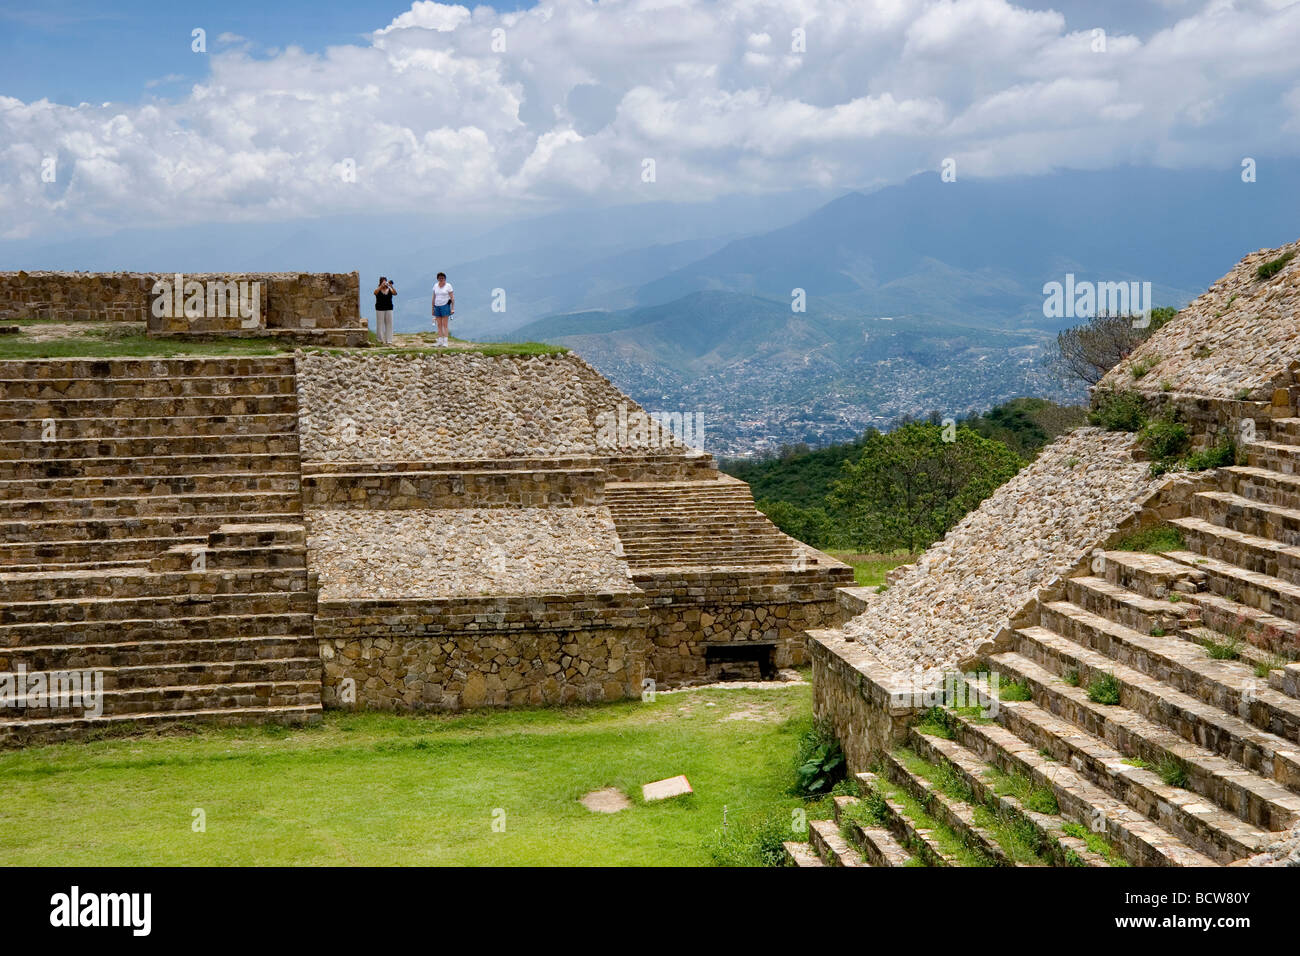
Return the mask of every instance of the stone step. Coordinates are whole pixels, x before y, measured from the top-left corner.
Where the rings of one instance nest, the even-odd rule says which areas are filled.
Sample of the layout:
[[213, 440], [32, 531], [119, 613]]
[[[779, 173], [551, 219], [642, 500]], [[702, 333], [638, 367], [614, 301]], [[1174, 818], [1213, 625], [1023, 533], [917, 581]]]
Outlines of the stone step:
[[1211, 592], [1200, 592], [1188, 598], [1199, 607], [1203, 624], [1221, 634], [1238, 636], [1243, 640], [1271, 652], [1295, 657], [1295, 649], [1300, 647], [1300, 624], [1268, 613]]
[[0, 432], [7, 423], [40, 423], [45, 420], [53, 420], [56, 430], [65, 420], [91, 420], [145, 421], [175, 418], [205, 421], [217, 418], [236, 418], [246, 416], [297, 415], [298, 409], [296, 393], [264, 395], [208, 395], [164, 397], [26, 399], [0, 396]]
[[834, 867], [859, 867], [865, 865], [860, 854], [843, 837], [834, 821], [828, 820], [816, 820], [809, 823], [810, 845], [826, 865]]
[[276, 546], [305, 545], [306, 539], [306, 532], [304, 524], [291, 522], [281, 523], [262, 522], [252, 523], [240, 523], [236, 522], [222, 525], [208, 535], [209, 545], [215, 548], [255, 548]]
[[1192, 514], [1214, 524], [1288, 545], [1300, 545], [1300, 510], [1285, 508], [1222, 491], [1204, 491], [1194, 495], [1192, 501]]
[[1185, 603], [1174, 603], [1166, 599], [1148, 598], [1099, 577], [1090, 575], [1067, 579], [1066, 594], [1070, 602], [1086, 610], [1144, 633], [1160, 630], [1170, 632], [1183, 625], [1188, 617], [1195, 615], [1195, 608]]
[[245, 434], [158, 435], [154, 436], [68, 438], [55, 428], [55, 440], [46, 442], [37, 438], [13, 440], [0, 440], [0, 461], [48, 461], [73, 462], [88, 459], [103, 459], [106, 466], [114, 469], [113, 473], [129, 474], [136, 459], [179, 456], [208, 458], [218, 453], [233, 455], [287, 454], [298, 456], [297, 428], [278, 433], [252, 432]]
[[1241, 568], [1233, 564], [1188, 551], [1170, 551], [1166, 556], [1204, 572], [1206, 588], [1212, 592], [1278, 617], [1300, 619], [1300, 586], [1276, 577]]
[[[230, 595], [251, 592], [296, 592], [308, 590], [306, 563], [300, 559], [297, 567], [240, 567], [234, 570], [210, 563], [205, 571], [191, 571], [189, 561], [184, 562], [183, 569], [161, 570], [135, 567], [105, 570], [95, 569], [59, 572], [0, 573], [0, 609], [27, 603], [98, 599], [105, 600], [179, 595]], [[207, 550], [210, 562], [219, 561], [220, 551]], [[295, 552], [301, 557], [302, 548]]]
[[1140, 866], [1212, 866], [1215, 861], [1186, 844], [1138, 811], [1091, 782], [1067, 763], [1045, 757], [1039, 751], [1039, 744], [1019, 736], [1000, 722], [1011, 707], [1003, 704], [999, 712], [999, 723], [981, 723], [954, 712], [949, 712], [949, 719], [956, 729], [956, 739], [963, 746], [1004, 772], [1026, 775], [1034, 784], [1051, 789], [1063, 817], [1106, 837], [1130, 863]]
[[192, 572], [254, 569], [264, 571], [306, 568], [306, 553], [303, 544], [292, 545], [245, 547], [214, 547], [207, 545], [178, 545], [151, 559], [148, 565], [149, 570], [155, 573], [174, 572]]
[[1204, 575], [1196, 570], [1156, 554], [1112, 550], [1103, 552], [1105, 580], [1111, 584], [1156, 600], [1166, 600], [1171, 592], [1185, 593], [1197, 590]]
[[0, 360], [0, 380], [50, 380], [64, 378], [97, 380], [124, 378], [170, 379], [186, 377], [214, 377], [287, 376], [295, 374], [296, 367], [293, 355], [276, 356], [243, 356], [176, 358], [109, 358]]
[[[1035, 718], [1037, 727], [1049, 723], [1059, 732], [1068, 726], [1075, 736], [1054, 745], [1074, 747], [1073, 756], [1083, 756], [1082, 745], [1113, 747], [1122, 758], [1138, 758], [1153, 766], [1176, 759], [1186, 768], [1189, 804], [1201, 804], [1192, 794], [1198, 794], [1235, 815], [1242, 822], [1264, 830], [1282, 830], [1300, 818], [1300, 796], [1287, 789], [1283, 782], [1300, 782], [1300, 753], [1275, 749], [1294, 746], [1179, 692], [1167, 688], [1116, 662], [1105, 668], [1100, 656], [1050, 632], [1027, 635], [1021, 630], [1022, 641], [1050, 651], [1057, 666], [1068, 666], [1079, 671], [1080, 686], [1071, 686], [1037, 660], [1015, 652], [994, 655], [989, 662], [1007, 679], [1027, 684], [1035, 707], [1023, 708], [1002, 700], [997, 719], [1024, 737], [1020, 727]], [[1098, 672], [1113, 673], [1120, 685], [1120, 705], [1109, 705], [1090, 702], [1085, 687]], [[1040, 715], [1049, 713], [1056, 721], [1045, 721]]]
[[41, 562], [22, 564], [6, 564], [0, 559], [0, 573], [66, 572], [91, 570], [110, 571], [134, 568], [149, 570], [149, 558], [139, 559], [113, 560], [86, 562], [82, 561], [66, 562]]
[[995, 768], [974, 753], [955, 741], [922, 733], [914, 726], [908, 733], [908, 745], [929, 762], [945, 766], [970, 788], [976, 799], [1004, 818], [1021, 821], [1031, 826], [1040, 838], [1040, 851], [1049, 855], [1056, 866], [1081, 865], [1088, 867], [1102, 867], [1110, 865], [1106, 859], [1090, 849], [1085, 841], [1066, 832], [1063, 827], [1066, 821], [1059, 816], [1037, 812], [1025, 807], [1015, 795], [999, 793], [990, 782]]
[[173, 543], [184, 543], [178, 540], [204, 536], [227, 524], [265, 523], [272, 524], [299, 524], [304, 520], [299, 509], [287, 512], [254, 514], [214, 511], [201, 514], [162, 514], [128, 517], [85, 519], [59, 519], [36, 522], [0, 522], [0, 554], [9, 553], [7, 549], [13, 549], [16, 554], [25, 546], [50, 546], [41, 553], [52, 561], [59, 559], [52, 549], [56, 545], [71, 543], [128, 545], [144, 538], [161, 542], [155, 552], [145, 551], [144, 556], [160, 553]]
[[300, 468], [297, 454], [283, 452], [274, 454], [224, 454], [144, 456], [133, 458], [82, 458], [10, 459], [0, 466], [0, 474], [6, 481], [72, 478], [84, 479], [139, 478], [147, 476], [184, 476], [190, 477], [208, 475], [254, 475], [284, 473], [299, 474]]
[[20, 665], [31, 671], [173, 666], [205, 667], [209, 664], [229, 664], [248, 661], [310, 659], [320, 669], [319, 644], [311, 634], [293, 635], [243, 636], [215, 638], [194, 638], [180, 637], [170, 640], [143, 640], [63, 645], [38, 645], [0, 649], [0, 670], [12, 671]]
[[59, 524], [90, 519], [127, 519], [131, 518], [217, 514], [250, 517], [259, 515], [292, 514], [301, 510], [301, 496], [296, 490], [179, 493], [164, 496], [144, 495], [93, 498], [48, 500], [36, 499], [15, 499], [0, 501], [0, 535], [6, 540], [23, 540], [19, 535], [10, 534], [13, 524], [37, 522]]
[[235, 599], [223, 599], [216, 613], [204, 614], [202, 604], [197, 609], [176, 603], [173, 607], [174, 616], [144, 617], [127, 617], [97, 621], [92, 620], [50, 621], [37, 618], [33, 621], [0, 625], [0, 649], [35, 647], [111, 645], [115, 643], [147, 641], [159, 643], [206, 639], [234, 640], [287, 635], [307, 639], [313, 636], [313, 616], [309, 601], [304, 603], [304, 608], [295, 612], [240, 612], [242, 602]]
[[[1238, 657], [1234, 663], [1244, 666], [1253, 674], [1257, 666], [1267, 665], [1269, 672], [1267, 679], [1270, 686], [1279, 689], [1273, 684], [1274, 670], [1282, 669], [1292, 661], [1253, 645], [1245, 638], [1238, 635]], [[1227, 635], [1204, 626], [1185, 627], [1179, 633], [1179, 637], [1206, 649], [1212, 644], [1222, 644], [1228, 639]], [[1253, 698], [1253, 692], [1249, 688], [1243, 692], [1243, 698]], [[1240, 708], [1237, 713], [1245, 719], [1249, 719]]]
[[0, 722], [0, 746], [10, 747], [54, 743], [67, 740], [84, 738], [87, 733], [129, 733], [180, 724], [231, 725], [277, 723], [291, 726], [318, 723], [323, 718], [320, 703], [287, 706], [255, 706], [183, 711], [128, 713], [90, 718], [35, 718]]
[[891, 867], [908, 865], [912, 857], [895, 839], [887, 829], [877, 826], [867, 826], [846, 820], [844, 810], [859, 802], [857, 797], [837, 796], [833, 800], [836, 824], [843, 830], [847, 828], [864, 865], [875, 867]]
[[1256, 466], [1227, 466], [1222, 470], [1221, 489], [1244, 498], [1294, 510], [1300, 507], [1300, 476], [1294, 475]]
[[[1041, 608], [1042, 626], [1051, 632], [1164, 683], [1215, 708], [1237, 716], [1256, 727], [1285, 739], [1300, 741], [1300, 703], [1266, 687], [1250, 665], [1232, 660], [1219, 660], [1208, 657], [1202, 645], [1184, 637], [1185, 633], [1159, 637], [1142, 634], [1065, 602], [1049, 602]], [[1215, 640], [1225, 641], [1225, 635], [1217, 634]]]
[[1300, 472], [1300, 445], [1273, 441], [1255, 441], [1245, 446], [1247, 464], [1283, 474], [1292, 474]]
[[950, 854], [933, 836], [930, 829], [916, 824], [911, 820], [902, 804], [888, 795], [881, 785], [878, 777], [873, 773], [858, 773], [857, 778], [864, 793], [875, 793], [885, 809], [887, 830], [901, 847], [923, 865], [937, 867], [960, 866], [961, 862]]
[[1292, 444], [1300, 444], [1300, 418], [1294, 417], [1274, 418], [1271, 423], [1272, 433], [1274, 437]]
[[256, 614], [287, 614], [314, 613], [315, 595], [306, 591], [272, 591], [205, 595], [201, 594], [161, 595], [120, 598], [69, 599], [54, 601], [19, 602], [0, 604], [0, 625], [46, 623], [143, 620], [151, 619], [155, 621], [177, 618]]
[[895, 754], [887, 752], [882, 759], [886, 776], [919, 803], [930, 816], [953, 831], [968, 845], [997, 865], [1002, 866], [1015, 865], [994, 835], [975, 821], [975, 806], [944, 794], [928, 780], [911, 772]]
[[787, 841], [782, 844], [789, 864], [799, 868], [808, 868], [825, 867], [826, 865], [808, 843]]
[[[184, 711], [188, 712], [243, 707], [291, 707], [320, 705], [320, 682], [318, 674], [313, 680], [257, 681], [253, 682], [177, 685], [162, 687], [141, 687], [102, 691], [102, 716]], [[20, 707], [14, 711], [13, 721], [85, 717], [86, 707], [80, 702], [75, 705], [68, 704], [27, 709]]]
[[271, 414], [170, 416], [154, 417], [107, 418], [102, 417], [33, 419], [18, 421], [0, 421], [0, 440], [33, 442], [42, 441], [52, 444], [83, 440], [99, 440], [117, 438], [156, 438], [211, 437], [233, 435], [288, 434], [296, 432], [298, 419], [296, 412]]
[[1292, 584], [1300, 584], [1300, 547], [1281, 544], [1271, 539], [1256, 536], [1213, 524], [1202, 518], [1191, 516], [1170, 520], [1182, 531], [1188, 551], [1234, 565], [1245, 570], [1278, 577]]
[[295, 472], [275, 473], [216, 473], [165, 476], [131, 475], [108, 477], [62, 477], [38, 479], [14, 479], [0, 478], [0, 510], [7, 501], [63, 499], [91, 499], [125, 497], [167, 497], [180, 495], [264, 492], [281, 492], [300, 493], [299, 475]]
[[90, 399], [125, 399], [202, 396], [296, 395], [296, 380], [292, 374], [237, 376], [193, 376], [138, 378], [80, 378], [0, 379], [0, 395], [7, 399], [60, 401]]
[[92, 670], [102, 676], [104, 691], [129, 691], [172, 688], [180, 686], [233, 685], [319, 681], [321, 676], [321, 660], [318, 653], [313, 656], [277, 658], [254, 658], [227, 660], [188, 661], [131, 665], [124, 663], [106, 666], [88, 667], [49, 666], [34, 668], [23, 661], [28, 673], [56, 670]]

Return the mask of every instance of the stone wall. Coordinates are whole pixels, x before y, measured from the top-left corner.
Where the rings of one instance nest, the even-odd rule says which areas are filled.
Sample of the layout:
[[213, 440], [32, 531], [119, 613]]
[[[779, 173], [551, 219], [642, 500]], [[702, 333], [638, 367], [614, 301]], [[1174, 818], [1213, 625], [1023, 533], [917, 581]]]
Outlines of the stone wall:
[[813, 668], [814, 718], [832, 727], [841, 743], [851, 774], [870, 770], [877, 757], [903, 741], [909, 724], [922, 709], [910, 700], [910, 688], [894, 686], [892, 672], [874, 659], [863, 645], [835, 631], [809, 631], [808, 648]]
[[[1260, 250], [1249, 255], [1103, 377], [1098, 387], [1133, 390], [1150, 395], [1165, 393], [1222, 401], [1254, 400], [1272, 403], [1275, 389], [1289, 390], [1292, 407], [1297, 393], [1294, 371], [1299, 368], [1300, 332], [1294, 320], [1300, 297], [1300, 240], [1273, 250]], [[1265, 279], [1256, 275], [1261, 265], [1289, 253], [1294, 256], [1279, 273]]]
[[315, 626], [324, 666], [322, 700], [325, 706], [389, 710], [455, 710], [483, 706], [528, 706], [614, 700], [640, 695], [644, 676], [646, 609], [641, 595], [610, 593], [418, 601], [321, 601]]
[[412, 509], [589, 507], [604, 504], [605, 472], [598, 468], [556, 468], [541, 470], [510, 470], [487, 468], [449, 468], [443, 463], [398, 463], [403, 466], [384, 470], [361, 469], [304, 473], [302, 487], [305, 507], [312, 509], [345, 509], [390, 510]]
[[772, 643], [772, 664], [777, 668], [802, 666], [808, 663], [804, 633], [810, 629], [833, 627], [843, 622], [843, 610], [837, 598], [837, 589], [851, 574], [768, 568], [742, 570], [633, 572], [633, 580], [646, 596], [652, 618], [648, 627], [649, 675], [663, 686], [708, 682], [736, 675], [733, 664], [709, 663], [710, 646]]
[[206, 284], [248, 283], [249, 295], [256, 289], [257, 314], [254, 320], [240, 314], [237, 304], [227, 300], [220, 314], [211, 314], [204, 294], [204, 314], [185, 316], [183, 298], [162, 316], [154, 316], [155, 283], [161, 280], [175, 286], [177, 275], [170, 273], [0, 272], [0, 319], [46, 319], [58, 321], [126, 321], [147, 323], [149, 335], [275, 336], [333, 345], [365, 345], [367, 325], [359, 310], [359, 277], [357, 273], [187, 273], [181, 275], [182, 285], [192, 281]]
[[415, 461], [615, 456], [627, 452], [686, 458], [690, 450], [664, 433], [652, 436], [601, 428], [604, 415], [618, 417], [620, 407], [635, 418], [647, 414], [615, 389], [605, 378], [575, 355], [489, 356], [475, 353], [427, 354], [336, 356], [312, 353], [298, 356], [302, 455], [305, 462]]

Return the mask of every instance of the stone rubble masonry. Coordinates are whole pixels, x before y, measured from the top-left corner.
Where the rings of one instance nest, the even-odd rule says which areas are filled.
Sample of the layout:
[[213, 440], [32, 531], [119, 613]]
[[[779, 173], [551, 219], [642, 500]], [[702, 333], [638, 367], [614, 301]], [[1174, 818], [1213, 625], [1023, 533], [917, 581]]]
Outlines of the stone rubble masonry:
[[633, 573], [633, 580], [646, 596], [652, 618], [647, 631], [649, 642], [649, 675], [663, 687], [710, 682], [718, 678], [717, 665], [709, 666], [707, 647], [713, 643], [774, 642], [773, 665], [779, 668], [803, 666], [809, 662], [804, 637], [806, 630], [837, 626], [846, 619], [836, 596], [845, 578], [829, 565], [824, 568], [791, 569], [781, 568], [646, 571]]
[[[344, 356], [298, 352], [298, 385], [304, 502], [308, 513], [310, 566], [320, 575], [318, 631], [326, 661], [325, 705], [415, 709], [606, 699], [639, 694], [646, 677], [663, 687], [714, 680], [721, 664], [709, 661], [708, 645], [757, 642], [777, 667], [805, 664], [804, 629], [834, 626], [845, 618], [835, 590], [852, 579], [850, 569], [808, 548], [791, 547], [778, 567], [751, 557], [736, 567], [666, 567], [630, 572], [617, 526], [606, 503], [608, 482], [640, 483], [690, 507], [701, 508], [720, 482], [714, 459], [673, 439], [647, 444], [636, 435], [634, 420], [646, 413], [576, 355], [491, 357], [472, 353]], [[534, 601], [574, 611], [584, 594], [615, 601], [617, 614], [546, 622], [519, 610]], [[337, 690], [349, 676], [357, 691], [351, 703]], [[628, 430], [608, 441], [608, 426], [625, 422]]]
[[[1288, 253], [1300, 253], [1299, 240], [1278, 248], [1251, 253], [1102, 378], [1098, 388], [1136, 391], [1150, 397], [1164, 397], [1194, 404], [1208, 400], [1237, 402], [1246, 399], [1272, 405], [1278, 389], [1289, 394], [1276, 404], [1293, 406], [1299, 394], [1294, 373], [1300, 366], [1300, 327], [1295, 319], [1300, 302], [1300, 254], [1294, 256], [1279, 273], [1265, 280], [1256, 276], [1259, 266]], [[1134, 371], [1148, 370], [1135, 378]]]
[[359, 273], [183, 273], [185, 279], [203, 282], [260, 282], [259, 321], [255, 328], [246, 328], [236, 309], [231, 316], [191, 318], [155, 317], [152, 310], [154, 282], [172, 279], [174, 273], [8, 272], [0, 272], [0, 319], [48, 319], [58, 321], [146, 322], [150, 336], [211, 336], [270, 337], [328, 346], [361, 346], [367, 343], [367, 325], [359, 310]]
[[601, 441], [601, 417], [645, 412], [576, 355], [490, 357], [479, 353], [341, 356], [305, 353], [299, 355], [302, 457], [307, 462], [422, 461], [600, 456], [647, 452], [666, 457], [688, 458], [692, 451], [667, 434], [653, 447], [633, 434], [612, 433], [613, 444]]
[[315, 624], [323, 661], [322, 701], [326, 707], [363, 707], [390, 710], [454, 710], [486, 706], [530, 706], [612, 700], [640, 696], [645, 666], [645, 608], [640, 594], [606, 593], [533, 596], [504, 596], [419, 602], [401, 601], [320, 601]]
[[618, 554], [618, 540], [611, 514], [605, 507], [529, 508], [471, 508], [367, 511], [360, 510], [308, 512], [309, 560], [319, 574], [321, 600], [479, 597], [483, 595], [635, 591], [626, 563]]
[[1065, 574], [1130, 518], [1163, 486], [1176, 483], [1176, 478], [1152, 479], [1148, 462], [1136, 459], [1134, 436], [1085, 426], [1057, 440], [922, 555], [918, 562], [897, 574], [888, 591], [872, 600], [867, 611], [845, 624], [845, 635], [864, 643], [881, 664], [909, 673], [918, 668], [935, 677], [977, 654], [1045, 584]]

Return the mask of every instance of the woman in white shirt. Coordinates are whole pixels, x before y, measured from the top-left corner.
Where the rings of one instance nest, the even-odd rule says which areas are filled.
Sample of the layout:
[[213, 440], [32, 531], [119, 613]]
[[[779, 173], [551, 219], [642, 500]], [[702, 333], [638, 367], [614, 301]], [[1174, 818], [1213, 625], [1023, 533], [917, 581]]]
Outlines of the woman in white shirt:
[[433, 287], [432, 312], [437, 327], [437, 345], [446, 348], [449, 344], [449, 317], [454, 314], [454, 291], [452, 285], [446, 281], [446, 273], [438, 272], [437, 277], [437, 284]]

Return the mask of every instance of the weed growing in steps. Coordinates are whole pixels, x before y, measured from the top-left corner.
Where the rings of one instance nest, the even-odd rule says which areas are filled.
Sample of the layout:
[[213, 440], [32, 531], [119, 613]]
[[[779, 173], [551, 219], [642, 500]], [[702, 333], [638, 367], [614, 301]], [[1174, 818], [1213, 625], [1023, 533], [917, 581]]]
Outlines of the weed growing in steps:
[[1106, 705], [1118, 705], [1120, 701], [1120, 683], [1111, 672], [1100, 672], [1093, 677], [1088, 686], [1087, 693], [1089, 700], [1095, 703]]

